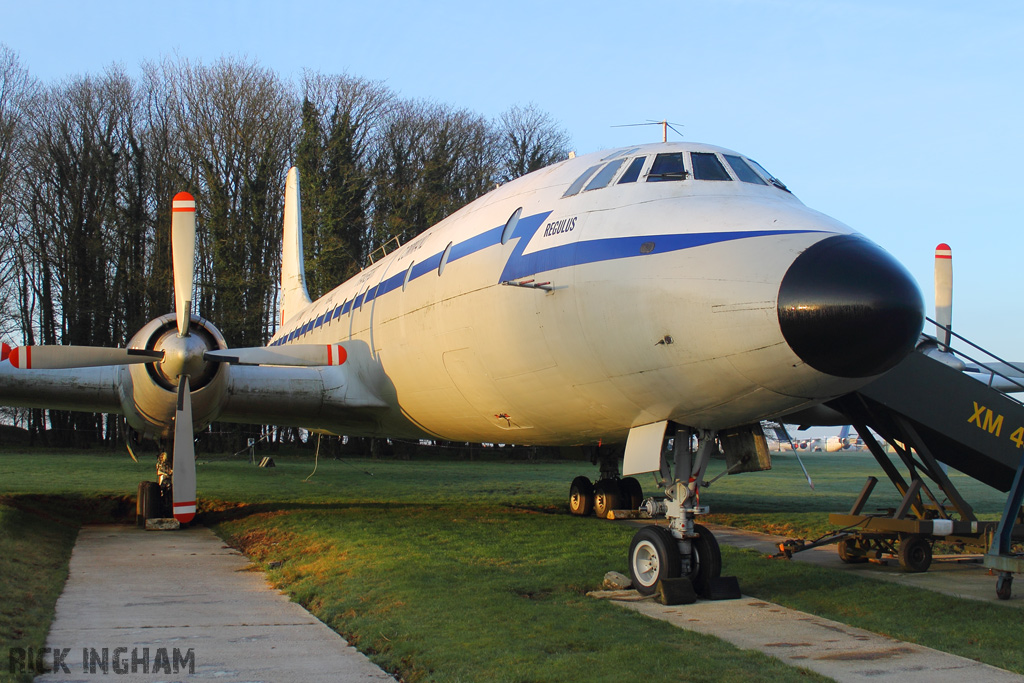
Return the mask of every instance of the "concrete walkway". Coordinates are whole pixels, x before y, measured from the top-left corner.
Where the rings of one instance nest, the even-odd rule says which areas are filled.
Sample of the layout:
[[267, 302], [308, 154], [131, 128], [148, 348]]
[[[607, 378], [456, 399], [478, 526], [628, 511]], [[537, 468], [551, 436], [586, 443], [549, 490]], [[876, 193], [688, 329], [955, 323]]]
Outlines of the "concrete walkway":
[[1022, 676], [971, 660], [921, 646], [900, 641], [746, 596], [738, 600], [704, 601], [689, 605], [665, 606], [648, 599], [641, 600], [635, 591], [607, 591], [593, 594], [654, 618], [667, 621], [678, 627], [711, 635], [727, 641], [741, 648], [759, 650], [791, 665], [804, 667], [842, 683], [888, 682], [911, 683], [963, 683], [967, 681], [983, 681], [987, 683], [1022, 682]]
[[60, 671], [35, 679], [39, 681], [122, 681], [214, 680], [228, 682], [351, 681], [356, 682], [394, 680], [306, 610], [269, 586], [263, 573], [253, 569], [243, 555], [225, 546], [215, 534], [203, 527], [168, 532], [144, 531], [128, 526], [83, 526], [71, 557], [69, 579], [59, 600], [46, 646], [63, 650], [68, 673]]
[[[791, 561], [804, 562], [843, 571], [865, 578], [891, 582], [933, 591], [952, 596], [985, 602], [1011, 608], [1024, 608], [1024, 580], [1017, 579], [1013, 585], [1011, 599], [1001, 601], [996, 594], [996, 577], [978, 561], [965, 561], [962, 556], [936, 556], [928, 572], [910, 573], [902, 571], [897, 560], [883, 560], [884, 564], [873, 562], [858, 564], [845, 564], [839, 558], [835, 544], [796, 553]], [[708, 524], [719, 543], [735, 547], [752, 549], [765, 554], [773, 555], [779, 551], [779, 544], [786, 538], [730, 527]]]

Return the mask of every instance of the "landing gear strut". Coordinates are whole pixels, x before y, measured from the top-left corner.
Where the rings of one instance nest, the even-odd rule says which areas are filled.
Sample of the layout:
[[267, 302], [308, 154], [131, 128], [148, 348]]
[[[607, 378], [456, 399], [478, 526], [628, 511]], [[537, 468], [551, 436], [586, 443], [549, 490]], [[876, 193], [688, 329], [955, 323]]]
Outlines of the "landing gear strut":
[[[695, 457], [690, 448], [691, 432], [685, 428], [679, 428], [675, 435], [671, 484], [667, 485], [665, 500], [647, 499], [640, 508], [653, 518], [665, 516], [669, 523], [668, 528], [652, 525], [641, 528], [635, 535], [630, 547], [629, 564], [631, 577], [638, 592], [645, 595], [654, 594], [659, 580], [684, 576], [690, 578], [697, 594], [707, 594], [712, 581], [721, 575], [721, 554], [717, 541], [707, 528], [694, 522], [695, 516], [708, 513], [708, 507], [699, 505], [699, 486], [713, 451], [717, 448], [716, 432], [703, 430], [698, 433], [698, 448]], [[663, 452], [662, 461], [662, 476], [668, 481], [669, 465]]]
[[592, 483], [587, 477], [581, 476], [575, 478], [570, 486], [569, 507], [571, 514], [585, 516], [593, 512], [600, 518], [607, 518], [613, 510], [628, 510], [637, 511], [643, 501], [643, 492], [639, 481], [632, 477], [620, 478], [618, 464], [622, 453], [621, 448], [603, 446], [596, 448], [592, 453], [592, 461], [600, 463], [600, 478]]
[[167, 452], [163, 451], [158, 457], [156, 467], [157, 481], [143, 481], [139, 483], [137, 502], [137, 525], [143, 529], [146, 525], [146, 520], [168, 518], [172, 516], [173, 488], [172, 490], [173, 473], [172, 460]]

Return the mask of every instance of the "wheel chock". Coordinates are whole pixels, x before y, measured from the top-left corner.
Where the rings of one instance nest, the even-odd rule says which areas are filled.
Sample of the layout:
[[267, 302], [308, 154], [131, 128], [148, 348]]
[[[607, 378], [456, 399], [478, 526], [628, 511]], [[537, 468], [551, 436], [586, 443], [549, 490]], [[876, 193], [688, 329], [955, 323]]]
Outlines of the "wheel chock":
[[702, 596], [709, 600], [729, 600], [741, 598], [741, 593], [737, 578], [733, 576], [723, 576], [708, 579], [706, 593]]
[[657, 589], [657, 600], [660, 604], [667, 605], [692, 604], [697, 601], [697, 595], [689, 578], [683, 577], [679, 578], [670, 578], [662, 579], [658, 582]]

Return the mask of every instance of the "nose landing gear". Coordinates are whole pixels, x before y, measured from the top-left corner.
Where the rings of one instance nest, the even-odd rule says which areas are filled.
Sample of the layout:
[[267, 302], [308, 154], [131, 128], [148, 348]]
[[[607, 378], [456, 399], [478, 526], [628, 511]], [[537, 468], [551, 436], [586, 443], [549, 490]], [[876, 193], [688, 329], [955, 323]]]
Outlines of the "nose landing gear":
[[[634, 586], [641, 594], [648, 595], [655, 593], [658, 581], [687, 576], [698, 594], [708, 594], [711, 583], [721, 575], [721, 553], [715, 536], [704, 526], [694, 522], [695, 516], [709, 512], [707, 506], [699, 506], [699, 486], [712, 453], [717, 447], [716, 432], [703, 430], [698, 435], [698, 449], [695, 458], [690, 448], [691, 432], [683, 427], [676, 431], [673, 452], [674, 462], [672, 483], [667, 486], [665, 500], [646, 499], [640, 509], [652, 518], [665, 517], [669, 526], [648, 525], [637, 531], [630, 546], [629, 567]], [[666, 457], [663, 451], [661, 472], [667, 473], [669, 469]]]

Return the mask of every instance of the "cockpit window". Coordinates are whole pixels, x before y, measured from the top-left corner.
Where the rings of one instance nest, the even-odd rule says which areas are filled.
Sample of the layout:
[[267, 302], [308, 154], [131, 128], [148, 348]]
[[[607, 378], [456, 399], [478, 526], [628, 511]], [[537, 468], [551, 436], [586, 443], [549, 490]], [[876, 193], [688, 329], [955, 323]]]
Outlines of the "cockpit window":
[[646, 158], [645, 156], [634, 158], [618, 182], [618, 184], [629, 183], [636, 182], [638, 178]]
[[623, 164], [626, 159], [620, 158], [610, 162], [601, 169], [585, 187], [585, 191], [603, 188], [607, 186]]
[[692, 152], [691, 157], [693, 168], [694, 178], [698, 180], [727, 181], [732, 180], [715, 153], [710, 153]]
[[571, 184], [562, 197], [568, 197], [579, 193], [586, 182], [597, 170], [600, 166], [600, 164], [589, 168]]
[[606, 157], [601, 160], [606, 161], [613, 158], [620, 157], [624, 157], [628, 156], [633, 153], [639, 149], [639, 147], [632, 148], [615, 152]]
[[750, 166], [743, 158], [733, 155], [723, 155], [729, 165], [740, 180], [744, 182], [763, 185], [767, 184], [761, 177], [757, 175]]
[[747, 159], [748, 162], [771, 184], [787, 192], [790, 192], [786, 185], [766, 171], [762, 166], [752, 159]]
[[647, 178], [647, 182], [674, 181], [684, 180], [687, 175], [683, 162], [683, 156], [681, 152], [674, 152], [670, 153], [662, 153], [657, 155], [648, 174]]

